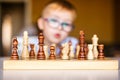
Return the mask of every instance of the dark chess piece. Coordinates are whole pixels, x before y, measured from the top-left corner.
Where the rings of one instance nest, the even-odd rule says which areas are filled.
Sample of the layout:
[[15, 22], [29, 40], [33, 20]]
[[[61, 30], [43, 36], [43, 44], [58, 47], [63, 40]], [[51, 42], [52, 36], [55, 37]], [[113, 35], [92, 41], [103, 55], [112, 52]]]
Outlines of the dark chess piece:
[[37, 56], [37, 59], [40, 60], [45, 60], [46, 58], [44, 51], [44, 46], [43, 48], [44, 44], [44, 38], [43, 33], [40, 33], [38, 37], [39, 44], [38, 42], [39, 48]]
[[17, 45], [18, 47], [18, 43], [17, 38], [13, 38], [12, 47], [12, 52], [11, 59], [14, 60], [18, 60], [19, 58], [17, 50], [18, 49]]
[[88, 44], [86, 43], [85, 42], [84, 47], [85, 54], [87, 57], [88, 51]]
[[78, 56], [78, 59], [81, 60], [85, 60], [86, 58], [85, 52], [84, 49], [85, 40], [85, 36], [84, 31], [80, 31], [79, 35], [80, 34], [79, 40], [80, 42], [79, 41], [80, 49]]
[[104, 59], [104, 54], [103, 49], [104, 51], [104, 46], [105, 45], [101, 44], [99, 45], [98, 46], [99, 54], [98, 55], [98, 59]]
[[29, 57], [31, 58], [35, 58], [35, 53], [34, 48], [34, 44], [30, 44], [30, 47], [31, 49], [29, 53]]
[[56, 59], [55, 52], [55, 47], [54, 46], [50, 46], [50, 54], [49, 59], [54, 60]]

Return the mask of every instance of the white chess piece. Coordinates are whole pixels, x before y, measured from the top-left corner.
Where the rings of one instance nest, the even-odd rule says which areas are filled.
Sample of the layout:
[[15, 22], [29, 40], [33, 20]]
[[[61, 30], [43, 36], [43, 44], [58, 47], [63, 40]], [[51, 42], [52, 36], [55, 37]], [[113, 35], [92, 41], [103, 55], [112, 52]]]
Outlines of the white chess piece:
[[98, 56], [98, 48], [97, 50], [98, 43], [98, 39], [97, 35], [93, 35], [92, 39], [93, 49], [93, 53], [95, 58], [99, 57]]
[[24, 31], [23, 36], [23, 48], [21, 57], [24, 58], [28, 58], [29, 57], [28, 44], [28, 32], [26, 31]]
[[78, 58], [79, 50], [80, 52], [80, 46], [78, 44], [76, 47], [76, 58]]
[[93, 45], [92, 44], [88, 44], [88, 50], [87, 59], [94, 59], [94, 55], [92, 51], [93, 47]]
[[61, 58], [64, 59], [69, 59], [69, 54], [68, 56], [69, 50], [69, 44], [67, 43], [63, 44], [62, 43], [63, 49], [62, 50], [62, 54]]
[[70, 58], [74, 58], [74, 54], [73, 47], [71, 44], [70, 49], [70, 53], [69, 56], [70, 54]]

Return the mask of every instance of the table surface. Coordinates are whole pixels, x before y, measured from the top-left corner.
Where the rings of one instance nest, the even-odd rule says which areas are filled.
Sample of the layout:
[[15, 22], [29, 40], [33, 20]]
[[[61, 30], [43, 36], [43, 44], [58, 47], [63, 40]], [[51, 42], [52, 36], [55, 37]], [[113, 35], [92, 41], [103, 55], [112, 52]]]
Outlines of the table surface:
[[3, 70], [3, 60], [6, 58], [2, 57], [0, 59], [0, 80], [120, 80], [120, 58], [116, 58], [119, 60], [119, 70]]

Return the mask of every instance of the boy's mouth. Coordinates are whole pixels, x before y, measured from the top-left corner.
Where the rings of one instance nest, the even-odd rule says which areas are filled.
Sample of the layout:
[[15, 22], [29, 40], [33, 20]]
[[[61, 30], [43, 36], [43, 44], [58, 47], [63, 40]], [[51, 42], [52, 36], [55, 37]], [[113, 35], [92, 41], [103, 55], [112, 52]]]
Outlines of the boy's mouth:
[[57, 33], [53, 36], [55, 36], [55, 38], [60, 38], [61, 36], [61, 35]]

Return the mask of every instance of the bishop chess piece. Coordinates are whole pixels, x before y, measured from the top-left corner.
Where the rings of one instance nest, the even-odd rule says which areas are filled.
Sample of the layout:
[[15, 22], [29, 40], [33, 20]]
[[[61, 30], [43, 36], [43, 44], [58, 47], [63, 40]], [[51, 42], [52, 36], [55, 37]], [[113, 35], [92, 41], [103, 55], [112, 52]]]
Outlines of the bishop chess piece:
[[34, 48], [34, 44], [30, 44], [30, 47], [31, 49], [29, 53], [29, 57], [31, 58], [35, 58], [35, 53]]
[[98, 48], [97, 50], [98, 43], [98, 39], [97, 35], [93, 35], [92, 39], [93, 49], [93, 53], [95, 58], [97, 59], [98, 55]]
[[43, 47], [44, 49], [44, 38], [43, 33], [40, 33], [38, 37], [39, 44], [38, 42], [39, 48], [37, 56], [37, 59], [40, 60], [45, 60], [46, 58], [44, 51]]
[[69, 46], [69, 55], [72, 60], [74, 57], [75, 57], [73, 49], [72, 42], [70, 41], [68, 42]]
[[85, 60], [86, 58], [85, 52], [84, 49], [85, 39], [85, 35], [83, 31], [80, 31], [79, 35], [80, 34], [79, 42], [80, 40], [79, 46], [80, 44], [80, 50], [78, 55], [78, 59], [81, 60]]
[[25, 59], [29, 58], [28, 43], [28, 32], [26, 31], [24, 31], [23, 36], [23, 46], [22, 55], [22, 59]]
[[98, 59], [104, 59], [104, 54], [103, 49], [104, 51], [104, 46], [105, 45], [101, 44], [99, 45], [98, 46], [99, 54], [98, 55]]
[[55, 46], [50, 46], [50, 54], [49, 59], [51, 60], [55, 60], [56, 59], [55, 52]]
[[17, 38], [13, 38], [12, 47], [12, 52], [11, 59], [14, 60], [18, 60], [19, 58], [17, 50], [18, 49], [17, 45], [18, 47], [18, 43]]

